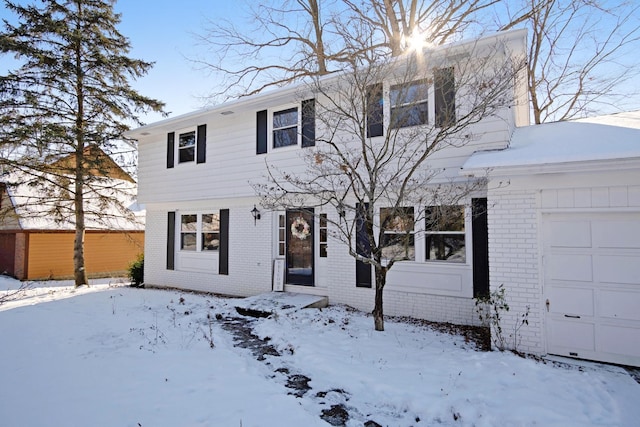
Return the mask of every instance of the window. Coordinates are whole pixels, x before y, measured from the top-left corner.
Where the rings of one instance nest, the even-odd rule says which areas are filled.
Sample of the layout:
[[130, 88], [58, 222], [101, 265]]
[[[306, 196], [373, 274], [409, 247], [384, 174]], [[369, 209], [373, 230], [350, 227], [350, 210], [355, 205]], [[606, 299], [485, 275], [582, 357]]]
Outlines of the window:
[[285, 252], [286, 246], [285, 247], [286, 237], [286, 228], [285, 215], [281, 214], [278, 217], [278, 256], [285, 256]]
[[185, 251], [201, 252], [208, 251], [218, 251], [220, 243], [220, 218], [218, 213], [211, 213], [209, 214], [191, 214], [181, 215], [180, 238], [180, 250]]
[[181, 215], [181, 239], [180, 237], [181, 244], [181, 250], [190, 251], [196, 251], [197, 247], [196, 243], [197, 235], [197, 215]]
[[327, 239], [328, 235], [327, 234], [328, 230], [327, 227], [328, 223], [327, 218], [327, 214], [322, 212], [319, 216], [319, 256], [323, 258], [327, 257]]
[[191, 162], [195, 160], [196, 137], [196, 131], [191, 131], [189, 132], [179, 134], [178, 142], [179, 158], [179, 163]]
[[455, 86], [454, 67], [438, 69], [434, 70], [435, 114], [435, 127], [447, 127], [456, 123], [455, 98]]
[[202, 251], [218, 250], [220, 241], [220, 220], [218, 214], [202, 214], [201, 241], [201, 247]]
[[390, 128], [399, 128], [426, 124], [428, 121], [428, 85], [426, 79], [405, 84], [393, 85], [390, 89]]
[[298, 144], [298, 107], [288, 109], [279, 111], [273, 113], [273, 147], [276, 148], [284, 147]]
[[464, 206], [457, 205], [453, 206], [431, 206], [426, 209], [426, 225], [425, 229], [426, 237], [426, 259], [462, 263], [466, 262], [465, 233], [465, 211]]
[[385, 259], [404, 260], [415, 260], [414, 219], [414, 211], [413, 207], [405, 207], [403, 208], [381, 208], [380, 213], [380, 222], [383, 233], [383, 238], [381, 243], [382, 251], [382, 255]]
[[[174, 168], [175, 159], [177, 153], [178, 163], [187, 163], [195, 161], [198, 164], [206, 162], [206, 150], [207, 124], [197, 125], [197, 128], [185, 129], [179, 132], [171, 132], [167, 133], [167, 160], [166, 165], [167, 169]], [[176, 133], [178, 142], [176, 151]]]

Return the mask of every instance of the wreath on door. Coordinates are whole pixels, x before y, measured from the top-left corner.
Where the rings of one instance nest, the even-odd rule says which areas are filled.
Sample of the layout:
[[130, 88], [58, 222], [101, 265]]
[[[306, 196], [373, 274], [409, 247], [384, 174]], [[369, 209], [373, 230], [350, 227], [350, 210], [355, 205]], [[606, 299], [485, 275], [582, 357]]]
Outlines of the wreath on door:
[[295, 218], [291, 225], [291, 235], [301, 240], [306, 240], [310, 233], [310, 227], [308, 222], [304, 218], [300, 217]]

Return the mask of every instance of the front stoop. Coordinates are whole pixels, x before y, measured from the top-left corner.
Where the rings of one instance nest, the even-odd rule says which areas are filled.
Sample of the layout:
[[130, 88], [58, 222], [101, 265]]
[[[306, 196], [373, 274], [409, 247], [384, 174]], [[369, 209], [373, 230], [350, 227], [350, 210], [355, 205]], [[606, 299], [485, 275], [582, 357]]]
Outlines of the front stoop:
[[306, 308], [322, 308], [328, 306], [328, 298], [325, 296], [321, 296], [287, 292], [268, 292], [270, 293], [261, 294], [238, 300], [235, 306], [237, 312], [242, 315], [256, 317], [267, 317], [275, 313], [283, 313], [295, 311]]

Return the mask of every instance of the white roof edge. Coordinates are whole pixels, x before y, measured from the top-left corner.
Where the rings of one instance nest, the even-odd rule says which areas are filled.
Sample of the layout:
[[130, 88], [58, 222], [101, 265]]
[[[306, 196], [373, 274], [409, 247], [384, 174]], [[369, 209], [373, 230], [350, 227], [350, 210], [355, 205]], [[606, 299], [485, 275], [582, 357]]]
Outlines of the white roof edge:
[[[194, 111], [157, 121], [125, 132], [124, 136], [135, 139], [143, 133], [153, 129], [165, 127], [171, 124], [191, 119], [195, 119], [205, 115], [228, 110], [234, 107], [249, 104], [258, 100], [268, 100], [272, 98], [285, 97], [307, 87], [308, 82], [301, 81], [282, 87], [269, 90], [252, 95], [238, 98], [216, 105], [199, 109]], [[470, 39], [453, 42], [432, 48], [423, 49], [433, 55], [452, 49], [459, 49], [471, 46], [482, 46], [499, 39], [515, 39], [527, 36], [527, 29], [522, 29], [516, 29], [495, 33], [474, 39]], [[320, 77], [321, 81], [337, 78], [349, 72], [337, 72]], [[400, 60], [404, 56], [400, 56], [395, 59]]]

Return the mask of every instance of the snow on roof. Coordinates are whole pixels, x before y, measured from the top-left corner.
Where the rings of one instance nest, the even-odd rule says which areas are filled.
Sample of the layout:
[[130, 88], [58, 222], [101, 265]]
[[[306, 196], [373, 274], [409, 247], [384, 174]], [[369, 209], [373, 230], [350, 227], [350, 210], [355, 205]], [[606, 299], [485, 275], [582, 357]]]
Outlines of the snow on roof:
[[613, 160], [636, 158], [640, 159], [640, 129], [583, 122], [558, 122], [517, 128], [511, 138], [510, 146], [504, 150], [477, 152], [472, 155], [463, 166], [464, 170], [510, 167], [517, 167], [536, 166], [574, 162]]
[[578, 122], [585, 122], [616, 126], [640, 129], [640, 110], [636, 111], [624, 112], [587, 118], [576, 120]]
[[[0, 180], [6, 184], [6, 188], [21, 229], [54, 230], [73, 230], [75, 226], [75, 218], [72, 200], [65, 200], [73, 196], [65, 195], [67, 189], [52, 186], [42, 187], [43, 178], [51, 181], [55, 181], [60, 178], [43, 174], [37, 178], [20, 172], [0, 176]], [[145, 209], [136, 202], [137, 190], [137, 185], [126, 180], [109, 178], [95, 178], [90, 188], [85, 185], [85, 225], [87, 230], [112, 230], [125, 231], [144, 230], [145, 216]], [[116, 200], [116, 202], [105, 202], [105, 198]]]

